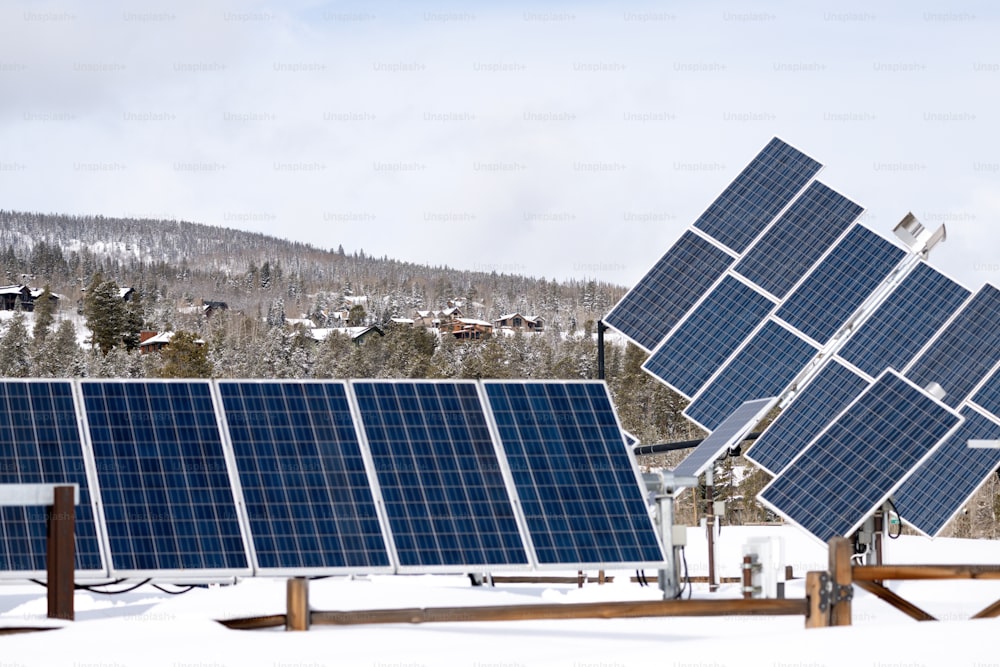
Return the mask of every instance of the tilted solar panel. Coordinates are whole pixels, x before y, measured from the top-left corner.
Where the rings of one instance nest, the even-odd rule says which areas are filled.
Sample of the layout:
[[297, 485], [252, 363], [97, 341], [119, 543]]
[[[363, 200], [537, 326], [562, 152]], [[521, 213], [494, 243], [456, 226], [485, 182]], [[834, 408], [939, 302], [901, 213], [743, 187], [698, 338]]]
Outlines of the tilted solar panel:
[[964, 407], [960, 413], [966, 421], [936, 449], [894, 493], [894, 503], [902, 519], [926, 535], [936, 536], [944, 529], [952, 518], [966, 505], [977, 490], [1000, 466], [1000, 449], [973, 449], [968, 446], [968, 440], [1000, 440], [1000, 424], [969, 407]]
[[209, 381], [177, 381], [81, 380], [80, 384], [86, 423], [94, 453], [109, 541], [112, 575], [152, 576], [185, 574], [193, 577], [250, 574], [251, 567]]
[[450, 571], [528, 567], [530, 563], [475, 381], [397, 381], [352, 381], [364, 435], [373, 460], [393, 542], [401, 571], [430, 571], [435, 568]]
[[824, 253], [862, 212], [862, 207], [818, 181], [814, 181], [788, 208], [781, 216], [747, 252], [734, 268], [736, 272], [747, 278], [779, 299], [783, 299], [796, 283], [808, 272]]
[[907, 255], [904, 251], [863, 226], [854, 226], [792, 293], [777, 311], [776, 316], [824, 346]]
[[729, 361], [688, 406], [684, 414], [707, 430], [712, 431], [743, 402], [765, 396], [779, 396], [819, 351], [814, 345], [788, 329], [772, 321], [768, 321]]
[[762, 322], [775, 305], [768, 297], [730, 276], [726, 276], [669, 336], [643, 364], [643, 368], [688, 398], [697, 393], [708, 379], [743, 342], [748, 335]]
[[976, 404], [995, 417], [1000, 419], [1000, 368], [997, 368], [978, 391], [974, 395], [972, 399]]
[[638, 470], [625, 443], [604, 382], [482, 381], [525, 518], [539, 566], [588, 567], [649, 565], [663, 562], [664, 554], [646, 507]]
[[734, 261], [734, 257], [697, 234], [687, 231], [650, 270], [621, 300], [604, 319], [605, 323], [619, 331], [648, 351], [652, 351], [673, 327]]
[[864, 390], [870, 383], [834, 358], [823, 367], [781, 412], [765, 431], [755, 440], [745, 457], [773, 475], [778, 473], [824, 429], [828, 423]]
[[848, 407], [758, 495], [760, 501], [825, 543], [832, 537], [851, 535], [876, 508], [892, 494], [962, 419], [958, 414], [890, 369]]
[[383, 533], [344, 381], [229, 381], [219, 380], [217, 384], [222, 403], [226, 429], [232, 446], [249, 523], [255, 570], [290, 574], [392, 571], [388, 547]]
[[1000, 358], [1000, 290], [986, 283], [930, 343], [922, 353], [905, 371], [905, 375], [918, 385], [925, 386], [931, 382], [937, 382], [946, 392], [944, 402], [953, 407], [959, 406], [991, 371]]
[[775, 136], [765, 147], [695, 222], [694, 227], [715, 238], [737, 253], [742, 253], [773, 219], [823, 166]]
[[718, 458], [726, 451], [738, 445], [752, 428], [763, 419], [775, 402], [776, 398], [764, 398], [745, 402], [728, 417], [683, 460], [673, 471], [674, 477], [695, 477], [700, 475]]
[[[94, 498], [88, 478], [80, 429], [74, 402], [72, 382], [68, 380], [27, 380], [5, 379], [0, 382], [0, 484], [77, 483], [80, 491], [80, 504], [75, 507], [75, 569], [78, 576], [103, 576], [106, 572], [95, 515]], [[16, 507], [0, 507], [0, 577], [16, 576], [22, 578], [45, 576], [47, 540], [46, 506]]]
[[837, 352], [841, 357], [874, 378], [887, 368], [904, 368], [971, 294], [968, 290], [921, 261], [904, 279], [851, 336]]

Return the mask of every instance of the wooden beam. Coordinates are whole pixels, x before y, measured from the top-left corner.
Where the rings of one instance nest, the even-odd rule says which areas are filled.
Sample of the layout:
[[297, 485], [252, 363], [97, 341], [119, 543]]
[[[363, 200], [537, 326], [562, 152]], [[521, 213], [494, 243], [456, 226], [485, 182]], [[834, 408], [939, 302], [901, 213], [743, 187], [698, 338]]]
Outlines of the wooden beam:
[[283, 614], [273, 615], [241, 618], [220, 620], [219, 623], [231, 629], [249, 630], [258, 629], [263, 629], [287, 626], [287, 615]]
[[310, 619], [308, 596], [308, 580], [304, 577], [295, 577], [287, 580], [286, 589], [287, 620], [286, 631], [304, 631], [309, 629]]
[[829, 602], [824, 589], [829, 577], [827, 573], [818, 571], [811, 571], [806, 573], [806, 593], [807, 611], [805, 621], [805, 628], [816, 628], [829, 626]]
[[345, 611], [312, 611], [312, 625], [355, 625], [362, 624], [542, 620], [597, 618], [623, 618], [680, 616], [777, 615], [806, 615], [806, 601], [802, 599], [788, 600], [764, 599], [743, 600], [739, 599], [721, 600], [671, 600], [585, 603], [571, 604], [538, 604], [468, 607], [416, 608]]
[[840, 592], [849, 593], [853, 580], [851, 557], [853, 549], [850, 541], [842, 537], [834, 537], [829, 540], [829, 561], [830, 579], [833, 586], [831, 594], [831, 610], [830, 623], [834, 626], [851, 626], [852, 603], [850, 597], [842, 596]]
[[998, 601], [988, 606], [976, 614], [970, 617], [971, 619], [986, 618], [995, 618], [1000, 617], [1000, 601]]
[[48, 617], [66, 620], [74, 620], [75, 546], [74, 540], [75, 522], [75, 509], [74, 505], [76, 489], [72, 486], [57, 486], [54, 490], [53, 502], [47, 514], [47, 585]]
[[879, 583], [871, 581], [856, 581], [857, 586], [862, 589], [878, 597], [897, 609], [910, 616], [918, 621], [934, 621], [938, 620], [933, 616], [903, 598], [883, 585]]
[[975, 565], [953, 564], [951, 565], [885, 565], [859, 566], [854, 568], [853, 575], [855, 581], [908, 580], [961, 579], [1000, 579], [1000, 565]]

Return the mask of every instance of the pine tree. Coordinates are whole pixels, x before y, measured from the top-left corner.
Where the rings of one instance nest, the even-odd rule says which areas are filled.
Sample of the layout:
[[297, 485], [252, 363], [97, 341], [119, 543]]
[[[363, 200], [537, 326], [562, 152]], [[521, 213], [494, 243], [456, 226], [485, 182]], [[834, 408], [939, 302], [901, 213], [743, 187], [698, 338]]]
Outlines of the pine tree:
[[47, 337], [36, 353], [33, 374], [38, 377], [74, 377], [81, 376], [84, 370], [82, 352], [77, 342], [76, 326], [69, 320], [62, 320], [54, 333]]
[[5, 332], [0, 339], [0, 376], [9, 377], [29, 377], [31, 369], [30, 343], [22, 312], [18, 311], [10, 321]]
[[160, 353], [162, 364], [159, 369], [158, 376], [162, 378], [208, 378], [212, 376], [213, 366], [209, 360], [207, 346], [196, 333], [188, 331], [177, 331], [171, 338], [169, 343]]
[[51, 293], [48, 285], [46, 285], [39, 297], [35, 300], [33, 312], [35, 321], [33, 329], [33, 336], [37, 345], [41, 345], [47, 336], [54, 321], [55, 301]]
[[122, 342], [122, 337], [126, 324], [126, 313], [125, 302], [121, 299], [118, 284], [112, 280], [104, 280], [102, 274], [96, 273], [87, 288], [83, 306], [83, 314], [92, 333], [91, 343], [105, 355]]

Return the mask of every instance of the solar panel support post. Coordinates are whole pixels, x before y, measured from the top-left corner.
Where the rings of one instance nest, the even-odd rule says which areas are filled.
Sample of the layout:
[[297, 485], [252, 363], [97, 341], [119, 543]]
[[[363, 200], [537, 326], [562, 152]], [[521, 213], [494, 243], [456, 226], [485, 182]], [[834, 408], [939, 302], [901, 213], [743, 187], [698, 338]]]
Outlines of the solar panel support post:
[[309, 580], [304, 577], [294, 577], [287, 580], [286, 591], [286, 602], [287, 610], [286, 631], [305, 631], [309, 629], [310, 623], [310, 616], [308, 598], [308, 588]]
[[657, 508], [657, 520], [666, 560], [666, 566], [658, 571], [658, 586], [663, 592], [663, 600], [677, 599], [681, 593], [679, 570], [677, 566], [676, 550], [673, 543], [673, 521], [674, 497], [673, 490], [667, 489], [656, 496]]
[[605, 380], [605, 361], [604, 338], [604, 333], [607, 328], [603, 321], [599, 319], [597, 322], [597, 365], [598, 379]]
[[48, 618], [67, 620], [74, 620], [74, 574], [75, 546], [74, 541], [75, 519], [75, 498], [78, 493], [77, 486], [56, 486], [53, 490], [53, 499], [46, 516], [47, 532], [47, 578]]
[[715, 521], [716, 517], [714, 511], [714, 489], [713, 466], [709, 466], [705, 473], [706, 483], [705, 501], [706, 503], [706, 523], [708, 554], [708, 574], [709, 592], [717, 592], [719, 585], [716, 577], [715, 566], [715, 554], [714, 531]]

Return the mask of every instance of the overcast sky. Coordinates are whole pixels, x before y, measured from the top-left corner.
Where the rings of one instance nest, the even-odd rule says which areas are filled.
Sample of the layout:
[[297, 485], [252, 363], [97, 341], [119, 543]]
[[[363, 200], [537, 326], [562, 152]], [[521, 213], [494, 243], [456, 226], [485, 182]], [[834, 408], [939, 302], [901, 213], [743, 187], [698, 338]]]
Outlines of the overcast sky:
[[595, 278], [629, 286], [637, 280], [772, 136], [779, 136], [826, 165], [819, 178], [866, 208], [866, 224], [885, 235], [910, 210], [930, 228], [945, 222], [950, 238], [932, 255], [932, 263], [972, 288], [1000, 281], [1000, 24], [989, 3], [871, 2], [806, 3], [680, 2], [395, 3], [286, 1], [247, 3], [201, 0], [192, 3], [4, 2], [0, 20], [0, 207], [17, 210], [179, 219], [257, 231], [317, 245], [451, 267], [570, 279]]

